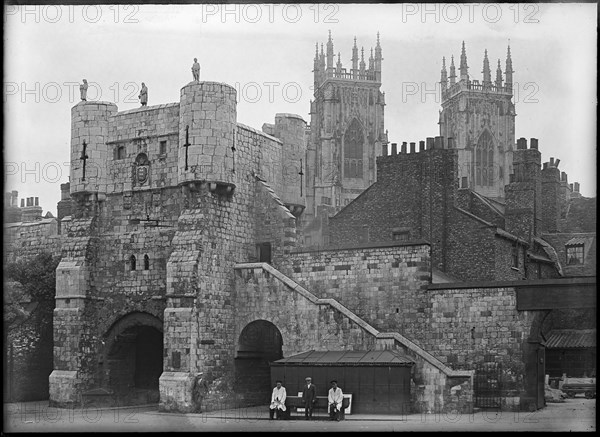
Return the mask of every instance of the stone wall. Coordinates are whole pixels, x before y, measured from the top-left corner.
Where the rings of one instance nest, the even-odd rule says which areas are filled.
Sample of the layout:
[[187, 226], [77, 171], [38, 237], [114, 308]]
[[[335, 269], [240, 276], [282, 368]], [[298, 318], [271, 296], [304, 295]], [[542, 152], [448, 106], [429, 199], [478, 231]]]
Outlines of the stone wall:
[[429, 245], [421, 243], [406, 244], [398, 243], [389, 243], [380, 247], [365, 247], [318, 251], [298, 252], [290, 255], [281, 266], [282, 271], [292, 279], [302, 284], [318, 297], [334, 299], [380, 330], [391, 330], [410, 333], [412, 325], [424, 309], [425, 289], [431, 278], [429, 250]]

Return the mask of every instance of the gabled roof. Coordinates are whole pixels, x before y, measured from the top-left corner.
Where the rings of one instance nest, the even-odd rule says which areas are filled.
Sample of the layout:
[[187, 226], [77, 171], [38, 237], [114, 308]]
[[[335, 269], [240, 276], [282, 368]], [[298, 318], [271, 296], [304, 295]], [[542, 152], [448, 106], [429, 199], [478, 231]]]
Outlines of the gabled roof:
[[546, 348], [551, 348], [555, 349], [562, 348], [573, 348], [596, 347], [596, 329], [579, 330], [571, 329], [564, 329], [562, 330], [552, 330], [549, 337], [546, 341]]
[[411, 359], [402, 355], [398, 351], [392, 350], [358, 351], [316, 351], [312, 350], [299, 354], [278, 360], [271, 364], [276, 365], [309, 366], [329, 366], [333, 365], [340, 366], [372, 366], [385, 365], [408, 366], [415, 364]]
[[594, 237], [584, 237], [578, 236], [571, 239], [565, 243], [565, 246], [578, 245], [582, 244], [591, 243], [590, 239]]

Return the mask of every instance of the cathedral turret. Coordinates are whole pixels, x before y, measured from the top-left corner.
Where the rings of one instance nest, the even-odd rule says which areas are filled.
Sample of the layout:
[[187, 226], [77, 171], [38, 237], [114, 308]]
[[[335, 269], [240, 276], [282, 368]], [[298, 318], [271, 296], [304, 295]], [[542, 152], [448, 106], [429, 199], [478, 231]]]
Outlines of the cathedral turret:
[[333, 74], [333, 59], [334, 55], [332, 38], [331, 35], [331, 31], [329, 31], [329, 35], [327, 44], [326, 61], [327, 74], [325, 75], [330, 78]]
[[510, 49], [510, 45], [509, 44], [507, 51], [506, 66], [505, 71], [506, 79], [505, 83], [506, 87], [510, 90], [512, 90], [513, 78], [513, 74], [514, 72], [512, 68], [512, 62]]
[[502, 88], [502, 80], [503, 82], [502, 76], [502, 72], [500, 63], [500, 59], [498, 59], [498, 64], [496, 73], [496, 77], [495, 86], [498, 88]]
[[460, 80], [463, 81], [469, 81], [468, 71], [467, 60], [465, 45], [464, 40], [462, 43], [462, 47], [460, 63]]
[[378, 31], [377, 36], [377, 41], [375, 49], [375, 57], [374, 61], [375, 73], [375, 80], [377, 81], [381, 81], [382, 64], [381, 63], [383, 59], [382, 56], [382, 50], [380, 44], [380, 35]]
[[445, 90], [447, 87], [447, 81], [448, 81], [447, 77], [447, 73], [445, 63], [445, 57], [443, 57], [442, 64], [441, 77], [441, 81], [440, 81], [442, 89], [443, 90]]
[[316, 44], [315, 50], [315, 54], [313, 70], [314, 76], [314, 85], [315, 89], [319, 86], [320, 82], [320, 65], [319, 60], [318, 41]]
[[449, 80], [450, 78], [450, 85], [454, 85], [456, 81], [455, 82], [456, 76], [454, 61], [454, 58], [452, 54], [451, 58], [450, 73]]
[[336, 71], [337, 75], [340, 75], [342, 73], [342, 69], [341, 56], [340, 52], [338, 52], [338, 57], [336, 67]]
[[323, 83], [323, 82], [326, 78], [326, 66], [325, 55], [323, 45], [321, 42], [320, 62], [319, 60], [320, 66], [320, 79], [319, 84]]
[[368, 67], [370, 71], [373, 71], [374, 67], [373, 49], [371, 46], [371, 53], [369, 59], [369, 67]]
[[491, 77], [491, 73], [488, 56], [487, 52], [487, 48], [484, 53], [483, 68], [482, 72], [483, 74], [483, 86], [487, 88], [491, 86], [492, 84]]
[[352, 50], [352, 78], [355, 79], [357, 78], [358, 68], [358, 50], [356, 42], [356, 37], [354, 37], [354, 44]]

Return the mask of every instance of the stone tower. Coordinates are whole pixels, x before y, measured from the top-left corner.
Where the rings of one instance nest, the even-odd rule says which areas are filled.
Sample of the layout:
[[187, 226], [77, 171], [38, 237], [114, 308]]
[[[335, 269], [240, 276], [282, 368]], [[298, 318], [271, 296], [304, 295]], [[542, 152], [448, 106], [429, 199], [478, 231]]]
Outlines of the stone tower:
[[455, 72], [454, 57], [451, 58], [450, 73], [448, 77], [444, 57], [441, 74], [442, 110], [439, 117], [440, 135], [447, 138], [452, 138], [449, 145], [458, 149], [459, 163], [459, 180], [461, 188], [469, 188], [485, 196], [504, 200], [504, 186], [509, 183], [509, 176], [512, 172], [512, 153], [515, 140], [515, 107], [512, 101], [513, 93], [513, 75], [511, 55], [509, 45], [506, 59], [504, 84], [499, 59], [497, 66], [495, 79], [493, 83], [487, 51], [484, 52], [482, 81], [471, 79], [468, 73], [467, 56], [463, 41], [458, 79]]
[[[325, 52], [317, 46], [314, 61], [314, 99], [311, 103], [310, 139], [307, 154], [307, 172], [306, 176], [307, 206], [305, 217], [307, 223], [338, 211], [376, 181], [376, 170], [375, 159], [381, 150], [381, 145], [387, 143], [387, 136], [384, 127], [385, 94], [381, 92], [382, 52], [378, 33], [375, 49], [371, 49], [367, 65], [363, 48], [359, 51], [355, 38], [352, 53], [352, 68], [343, 68], [339, 51], [335, 65], [333, 41], [330, 32]], [[318, 235], [314, 235], [312, 242], [323, 244]]]

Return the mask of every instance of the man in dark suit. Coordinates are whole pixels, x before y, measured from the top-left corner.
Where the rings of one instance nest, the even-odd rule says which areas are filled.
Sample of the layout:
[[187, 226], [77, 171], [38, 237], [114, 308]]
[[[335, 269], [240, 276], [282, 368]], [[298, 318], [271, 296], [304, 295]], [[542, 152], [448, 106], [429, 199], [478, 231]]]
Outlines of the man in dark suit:
[[314, 405], [317, 401], [316, 388], [311, 382], [311, 378], [307, 376], [306, 380], [306, 384], [303, 389], [302, 395], [302, 399], [305, 410], [305, 420], [309, 420], [312, 419], [312, 414]]

